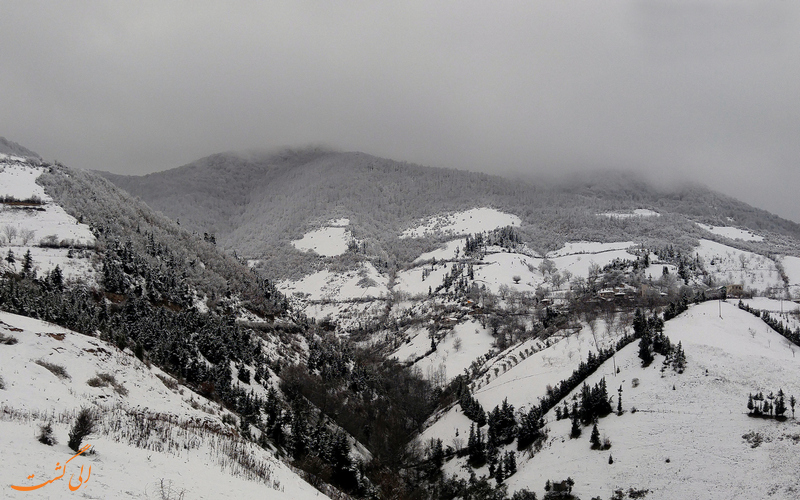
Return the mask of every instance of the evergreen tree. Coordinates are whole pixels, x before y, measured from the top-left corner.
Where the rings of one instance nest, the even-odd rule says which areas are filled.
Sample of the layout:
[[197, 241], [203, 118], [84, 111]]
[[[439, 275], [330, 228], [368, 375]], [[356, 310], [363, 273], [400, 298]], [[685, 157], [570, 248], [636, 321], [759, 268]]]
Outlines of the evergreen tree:
[[785, 397], [782, 389], [779, 389], [776, 400], [774, 408], [774, 412], [776, 417], [782, 417], [787, 410], [784, 397]]
[[643, 312], [640, 308], [637, 308], [634, 315], [633, 324], [634, 336], [637, 338], [641, 338], [647, 331], [647, 322]]
[[686, 361], [685, 354], [682, 347], [682, 343], [679, 342], [673, 354], [672, 363], [672, 367], [677, 373], [682, 374], [684, 370], [686, 365]]
[[434, 474], [438, 474], [440, 472], [444, 462], [444, 457], [443, 444], [441, 439], [437, 439], [433, 440], [431, 444], [430, 459]]
[[515, 454], [513, 451], [507, 451], [504, 456], [504, 468], [506, 477], [509, 477], [516, 473], [517, 468]]
[[795, 418], [795, 410], [796, 400], [794, 396], [792, 395], [790, 398], [790, 404], [792, 413], [792, 417]]
[[749, 394], [748, 397], [747, 410], [748, 408], [749, 413], [753, 413], [754, 407], [753, 397], [752, 394]]
[[642, 366], [645, 367], [649, 366], [653, 361], [652, 344], [651, 340], [648, 334], [646, 332], [641, 338], [639, 344], [639, 350], [638, 355], [642, 362]]
[[57, 291], [63, 291], [63, 275], [59, 265], [56, 265], [51, 271], [48, 276], [48, 281], [51, 287]]
[[591, 433], [590, 440], [592, 450], [593, 449], [599, 449], [601, 446], [600, 440], [600, 436], [596, 420]]
[[573, 410], [571, 430], [570, 433], [570, 438], [575, 439], [581, 436], [581, 430], [577, 408]]
[[27, 250], [23, 258], [22, 271], [23, 276], [30, 277], [32, 276], [33, 266], [33, 262], [30, 250]]
[[470, 433], [468, 440], [468, 449], [469, 461], [472, 466], [476, 468], [482, 466], [486, 461], [486, 455], [485, 444], [481, 430], [476, 428], [474, 424], [471, 424]]
[[11, 266], [15, 265], [16, 259], [13, 252], [9, 247], [9, 249], [5, 258], [5, 261]]

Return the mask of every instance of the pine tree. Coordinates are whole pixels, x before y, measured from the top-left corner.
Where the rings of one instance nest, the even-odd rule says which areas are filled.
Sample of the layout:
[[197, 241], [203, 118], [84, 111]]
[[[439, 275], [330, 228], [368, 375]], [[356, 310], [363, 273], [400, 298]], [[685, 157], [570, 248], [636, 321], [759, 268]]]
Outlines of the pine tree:
[[592, 450], [593, 449], [599, 449], [601, 446], [600, 440], [600, 436], [596, 420], [591, 433], [590, 440]]
[[516, 473], [517, 468], [516, 463], [515, 453], [512, 451], [507, 451], [504, 456], [504, 468], [506, 477], [509, 477]]
[[50, 273], [49, 272], [48, 280], [50, 284], [55, 290], [62, 291], [63, 289], [63, 275], [60, 266], [56, 265]]
[[682, 343], [679, 342], [673, 354], [672, 368], [678, 373], [682, 374], [685, 368], [686, 364], [685, 354], [682, 347]]
[[647, 322], [643, 313], [641, 309], [637, 308], [634, 315], [633, 325], [634, 335], [636, 338], [640, 338], [646, 333], [647, 329]]
[[749, 393], [748, 398], [747, 408], [752, 415], [754, 408], [754, 406], [753, 397], [751, 393], [750, 395]]
[[30, 250], [27, 250], [25, 254], [23, 259], [22, 272], [23, 276], [29, 277], [32, 276], [33, 264], [32, 256], [31, 255]]
[[782, 389], [779, 389], [774, 408], [774, 412], [776, 417], [782, 417], [787, 410], [784, 397], [785, 397]]
[[468, 441], [468, 445], [469, 463], [475, 467], [481, 467], [486, 461], [486, 447], [481, 430], [476, 428], [474, 424], [472, 424], [470, 430], [470, 435]]
[[641, 338], [639, 344], [639, 351], [638, 355], [642, 362], [642, 366], [645, 367], [649, 366], [653, 361], [652, 344], [649, 334], [645, 333]]
[[793, 418], [795, 418], [795, 410], [796, 400], [794, 396], [792, 395], [790, 398], [790, 404]]
[[573, 412], [571, 429], [570, 433], [570, 437], [574, 439], [580, 437], [582, 431], [581, 430], [577, 408]]
[[441, 470], [444, 462], [444, 456], [443, 445], [442, 440], [438, 438], [432, 441], [430, 456], [431, 464], [436, 474]]

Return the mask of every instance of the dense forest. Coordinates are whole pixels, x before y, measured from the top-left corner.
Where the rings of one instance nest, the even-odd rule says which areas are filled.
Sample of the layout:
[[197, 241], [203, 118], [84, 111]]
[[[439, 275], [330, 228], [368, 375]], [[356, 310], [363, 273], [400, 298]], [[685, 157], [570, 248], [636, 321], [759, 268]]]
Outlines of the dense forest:
[[[714, 239], [686, 218], [726, 226], [732, 218], [737, 225], [772, 234], [770, 245], [746, 243], [747, 248], [793, 253], [793, 248], [784, 238], [800, 236], [800, 226], [702, 187], [691, 186], [667, 190], [658, 189], [641, 179], [618, 173], [603, 173], [579, 180], [560, 181], [504, 178], [477, 173], [426, 167], [374, 157], [361, 153], [344, 153], [312, 148], [265, 154], [217, 154], [173, 170], [137, 177], [103, 174], [109, 179], [197, 233], [211, 232], [222, 247], [259, 261], [267, 275], [281, 278], [348, 260], [353, 256], [323, 258], [296, 250], [289, 242], [335, 218], [348, 217], [353, 238], [364, 243], [360, 255], [377, 263], [405, 264], [441, 242], [435, 238], [426, 240], [400, 239], [399, 234], [428, 216], [486, 206], [519, 216], [523, 220], [518, 235], [539, 254], [561, 247], [566, 241], [625, 241], [635, 237], [652, 248], [669, 243], [688, 253], [699, 237]], [[615, 218], [597, 215], [611, 211], [630, 210], [646, 207], [663, 213], [660, 217]]]

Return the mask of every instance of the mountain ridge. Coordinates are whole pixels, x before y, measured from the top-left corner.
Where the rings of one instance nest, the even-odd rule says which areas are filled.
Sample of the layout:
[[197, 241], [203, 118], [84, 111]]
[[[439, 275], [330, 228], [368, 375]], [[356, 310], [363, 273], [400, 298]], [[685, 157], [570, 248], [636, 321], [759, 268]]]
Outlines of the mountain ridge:
[[[521, 236], [533, 248], [543, 254], [570, 241], [617, 241], [634, 236], [643, 241], [651, 238], [690, 247], [703, 233], [695, 229], [693, 221], [717, 225], [735, 225], [758, 231], [775, 233], [778, 244], [783, 236], [800, 242], [800, 225], [700, 185], [658, 187], [639, 176], [619, 171], [598, 173], [562, 179], [508, 178], [482, 173], [422, 166], [361, 153], [311, 149], [251, 155], [228, 153], [213, 155], [175, 169], [139, 176], [121, 176], [104, 172], [99, 173], [156, 209], [201, 234], [213, 233], [222, 247], [243, 257], [259, 260], [272, 275], [286, 276], [288, 271], [280, 258], [288, 258], [302, 267], [315, 266], [317, 261], [292, 247], [290, 242], [336, 218], [347, 218], [352, 239], [367, 243], [366, 253], [378, 261], [408, 262], [417, 256], [396, 241], [400, 233], [423, 218], [484, 206], [491, 207], [522, 217]], [[656, 224], [643, 218], [620, 221], [597, 216], [603, 213], [647, 208], [669, 216]], [[791, 244], [772, 251], [796, 253]], [[418, 242], [426, 251], [432, 249], [429, 243]]]

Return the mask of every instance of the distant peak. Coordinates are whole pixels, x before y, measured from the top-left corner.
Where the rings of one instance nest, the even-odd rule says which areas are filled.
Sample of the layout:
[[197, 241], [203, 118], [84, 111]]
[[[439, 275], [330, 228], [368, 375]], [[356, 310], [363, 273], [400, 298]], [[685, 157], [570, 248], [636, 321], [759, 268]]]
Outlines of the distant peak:
[[24, 157], [41, 159], [40, 155], [21, 145], [15, 142], [7, 140], [5, 137], [0, 136], [0, 153], [11, 155]]

